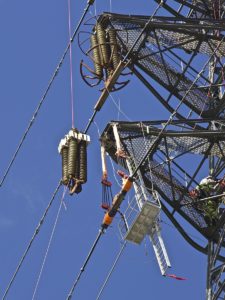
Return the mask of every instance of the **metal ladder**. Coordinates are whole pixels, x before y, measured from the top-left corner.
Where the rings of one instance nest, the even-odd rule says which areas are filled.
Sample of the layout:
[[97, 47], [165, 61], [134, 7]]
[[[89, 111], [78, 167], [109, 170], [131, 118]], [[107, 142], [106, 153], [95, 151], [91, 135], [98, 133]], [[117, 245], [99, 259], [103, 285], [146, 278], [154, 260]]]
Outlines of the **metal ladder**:
[[[157, 220], [155, 223], [154, 230], [150, 231], [149, 238], [152, 244], [159, 267], [162, 275], [165, 276], [167, 271], [171, 266], [171, 265], [166, 249], [164, 242], [161, 235], [161, 230]], [[137, 178], [141, 185], [141, 189], [145, 198], [147, 193], [142, 176], [141, 172], [139, 171], [137, 175]], [[132, 161], [127, 159], [127, 165], [130, 173], [132, 173], [132, 169], [136, 166], [135, 161]], [[140, 194], [140, 190], [137, 185], [137, 184], [134, 183], [134, 187], [136, 195], [137, 195], [137, 199], [141, 198], [139, 194]], [[140, 210], [141, 210], [143, 203], [143, 202], [139, 200], [139, 201], [138, 205]]]
[[156, 256], [159, 267], [162, 275], [166, 275], [167, 269], [171, 267], [171, 264], [166, 250], [164, 242], [161, 235], [161, 231], [159, 226], [156, 222], [155, 227], [155, 229], [149, 236], [151, 242], [153, 246], [154, 251]]
[[[136, 242], [134, 243], [140, 244], [143, 239], [145, 235], [148, 235], [153, 246], [154, 251], [156, 256], [159, 267], [162, 275], [166, 275], [166, 272], [169, 267], [171, 267], [170, 261], [161, 235], [161, 231], [159, 226], [158, 221], [161, 205], [158, 193], [153, 191], [154, 195], [150, 193], [145, 186], [141, 171], [138, 170], [136, 178], [137, 182], [134, 182], [134, 186], [136, 202], [137, 209], [136, 212], [136, 217], [132, 223], [130, 224], [128, 219], [131, 214], [132, 207], [127, 207], [128, 215], [124, 215], [127, 226], [127, 234], [123, 236], [126, 240]], [[126, 159], [127, 166], [130, 174], [137, 168], [137, 163], [134, 155], [132, 157]], [[117, 150], [122, 149], [119, 135], [116, 123], [113, 128], [114, 136], [117, 143]], [[147, 209], [150, 214], [145, 215], [143, 211]], [[151, 224], [147, 225], [150, 220]], [[141, 224], [141, 219], [143, 221]], [[150, 215], [153, 213], [153, 216]]]

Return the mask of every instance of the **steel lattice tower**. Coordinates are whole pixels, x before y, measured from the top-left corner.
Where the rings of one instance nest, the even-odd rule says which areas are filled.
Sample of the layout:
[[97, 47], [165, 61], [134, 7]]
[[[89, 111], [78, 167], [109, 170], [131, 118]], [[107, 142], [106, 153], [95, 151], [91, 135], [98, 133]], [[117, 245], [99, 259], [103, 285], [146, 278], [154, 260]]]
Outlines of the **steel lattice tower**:
[[[160, 196], [162, 209], [167, 216], [186, 240], [195, 248], [208, 256], [207, 279], [207, 300], [225, 299], [225, 279], [224, 275], [225, 265], [225, 211], [221, 205], [220, 210], [220, 218], [215, 226], [208, 226], [202, 205], [194, 202], [189, 193], [192, 188], [196, 187], [204, 176], [210, 174], [219, 178], [224, 177], [225, 159], [225, 129], [224, 114], [225, 104], [224, 85], [225, 75], [224, 64], [225, 42], [225, 0], [219, 0], [171, 0], [165, 1], [155, 0], [159, 5], [152, 16], [138, 16], [104, 13], [97, 20], [93, 30], [91, 46], [84, 53], [93, 60], [95, 67], [93, 79], [97, 80], [97, 85], [102, 81], [110, 81], [110, 72], [114, 65], [114, 71], [118, 63], [118, 54], [130, 71], [137, 76], [150, 92], [152, 97], [156, 98], [171, 114], [170, 120], [164, 120], [144, 122], [112, 122], [108, 124], [102, 135], [101, 140], [110, 156], [125, 168], [128, 168], [127, 160], [115, 155], [117, 149], [114, 126], [118, 129], [122, 150], [130, 160], [131, 166], [137, 167], [148, 152], [148, 157], [140, 167], [141, 178], [149, 194], [155, 189]], [[183, 218], [205, 237], [206, 241], [205, 245], [198, 244], [188, 235], [176, 218], [179, 213]], [[111, 46], [111, 69], [110, 63], [104, 62], [104, 55], [107, 56]], [[103, 39], [103, 33], [109, 36], [109, 40]], [[116, 34], [114, 39], [110, 34], [113, 30]], [[99, 47], [100, 51], [99, 57], [96, 51]], [[97, 40], [93, 39], [97, 32]], [[188, 164], [191, 160], [195, 163]]]

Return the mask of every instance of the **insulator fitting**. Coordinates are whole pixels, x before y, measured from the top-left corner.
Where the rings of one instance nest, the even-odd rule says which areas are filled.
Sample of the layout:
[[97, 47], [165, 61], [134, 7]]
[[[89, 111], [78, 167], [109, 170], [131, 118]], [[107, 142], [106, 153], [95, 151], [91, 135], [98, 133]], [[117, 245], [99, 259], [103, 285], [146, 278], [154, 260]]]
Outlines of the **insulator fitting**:
[[59, 154], [61, 154], [62, 150], [63, 147], [68, 146], [67, 141], [67, 137], [66, 137], [62, 139], [61, 140], [59, 144], [58, 149]]
[[65, 185], [69, 184], [68, 183], [68, 147], [67, 138], [65, 138], [61, 140], [58, 148], [58, 152], [61, 154], [62, 160], [62, 183]]
[[72, 128], [66, 136], [67, 139], [71, 138], [72, 137], [73, 137], [79, 141], [84, 140], [82, 141], [86, 141], [89, 145], [90, 141], [90, 136], [87, 135], [77, 131], [78, 130], [73, 129]]

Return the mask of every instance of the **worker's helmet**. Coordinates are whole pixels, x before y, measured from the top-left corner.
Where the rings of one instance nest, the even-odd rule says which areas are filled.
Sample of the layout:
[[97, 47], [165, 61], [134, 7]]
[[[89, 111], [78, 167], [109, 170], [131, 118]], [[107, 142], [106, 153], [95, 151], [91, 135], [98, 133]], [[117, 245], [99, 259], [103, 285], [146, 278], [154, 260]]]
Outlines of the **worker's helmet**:
[[206, 185], [210, 183], [214, 182], [213, 176], [210, 175], [208, 176], [205, 178], [204, 178], [200, 181], [200, 185]]
[[208, 177], [204, 178], [200, 181], [200, 185], [203, 185], [208, 183], [208, 178], [206, 178]]

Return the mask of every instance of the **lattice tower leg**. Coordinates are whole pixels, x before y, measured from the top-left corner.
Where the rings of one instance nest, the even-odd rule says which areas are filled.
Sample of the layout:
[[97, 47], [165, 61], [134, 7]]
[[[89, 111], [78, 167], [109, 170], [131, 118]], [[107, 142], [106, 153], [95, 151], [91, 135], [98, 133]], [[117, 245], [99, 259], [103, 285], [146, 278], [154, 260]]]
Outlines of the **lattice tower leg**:
[[224, 258], [225, 249], [224, 245], [225, 235], [225, 211], [221, 217], [220, 222], [223, 220], [223, 224], [220, 229], [220, 232], [217, 244], [215, 241], [209, 240], [208, 243], [208, 256], [207, 277], [206, 300], [218, 300], [225, 299], [225, 261], [221, 261], [220, 257], [223, 256]]
[[207, 273], [207, 277], [206, 294], [206, 300], [212, 300], [212, 295], [211, 278], [211, 263], [210, 263], [212, 259], [213, 247], [213, 242], [209, 240], [208, 245], [208, 260]]

